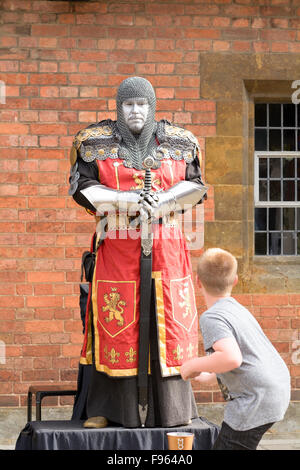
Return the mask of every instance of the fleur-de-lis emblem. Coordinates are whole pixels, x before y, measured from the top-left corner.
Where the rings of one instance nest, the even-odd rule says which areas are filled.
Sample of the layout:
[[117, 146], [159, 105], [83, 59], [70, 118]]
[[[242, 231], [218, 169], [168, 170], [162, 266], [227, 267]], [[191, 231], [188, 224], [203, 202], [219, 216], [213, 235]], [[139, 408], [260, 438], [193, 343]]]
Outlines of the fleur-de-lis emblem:
[[136, 355], [137, 353], [131, 346], [128, 352], [125, 352], [125, 356], [127, 357], [126, 362], [130, 362], [131, 363], [135, 361], [136, 359]]
[[187, 354], [188, 358], [192, 358], [193, 356], [194, 344], [193, 346], [190, 342], [189, 345], [187, 348]]
[[179, 361], [183, 359], [183, 350], [178, 343], [176, 350], [175, 348], [173, 351], [172, 350], [174, 357], [174, 359], [177, 361]]
[[104, 348], [105, 359], [114, 364], [119, 362], [119, 359], [120, 353], [116, 352], [116, 351], [113, 347], [109, 353], [106, 345]]

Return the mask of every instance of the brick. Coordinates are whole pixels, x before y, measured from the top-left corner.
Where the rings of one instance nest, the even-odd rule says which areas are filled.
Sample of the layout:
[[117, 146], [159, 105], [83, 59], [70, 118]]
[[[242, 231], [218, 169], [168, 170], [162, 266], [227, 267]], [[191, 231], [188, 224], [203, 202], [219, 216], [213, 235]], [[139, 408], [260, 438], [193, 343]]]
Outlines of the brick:
[[25, 345], [27, 346], [23, 346], [23, 356], [36, 357], [52, 357], [59, 356], [60, 354], [60, 346], [56, 345], [37, 345], [39, 346], [31, 345]]
[[66, 74], [62, 74], [58, 73], [54, 74], [46, 73], [40, 73], [36, 74], [31, 74], [30, 77], [30, 82], [31, 84], [48, 85], [66, 85], [67, 83], [67, 78]]
[[287, 294], [278, 295], [258, 294], [254, 294], [253, 297], [253, 305], [261, 305], [259, 306], [267, 305], [271, 306], [278, 305], [287, 305], [289, 300], [289, 298]]
[[105, 110], [107, 109], [107, 105], [106, 101], [97, 99], [85, 99], [81, 98], [83, 99], [70, 100], [70, 108], [74, 110]]
[[48, 25], [45, 24], [41, 25], [32, 25], [31, 28], [31, 35], [40, 37], [43, 36], [49, 37], [53, 36], [56, 37], [60, 36], [64, 36], [68, 33], [68, 29], [65, 26], [61, 25]]
[[185, 37], [187, 38], [194, 39], [198, 39], [202, 38], [203, 39], [217, 39], [221, 37], [221, 33], [219, 30], [213, 29], [199, 29], [191, 28], [186, 31]]
[[27, 223], [27, 232], [32, 233], [47, 233], [51, 232], [56, 233], [63, 233], [64, 231], [64, 224], [61, 222], [53, 222], [49, 223], [43, 222], [30, 222], [32, 223]]
[[276, 31], [272, 30], [262, 30], [260, 34], [262, 40], [277, 41], [294, 41], [296, 37], [296, 31], [288, 31], [276, 29]]
[[59, 321], [57, 320], [56, 322], [44, 320], [41, 321], [39, 320], [35, 321], [26, 321], [24, 324], [24, 331], [28, 333], [33, 332], [59, 332], [63, 331], [63, 321]]

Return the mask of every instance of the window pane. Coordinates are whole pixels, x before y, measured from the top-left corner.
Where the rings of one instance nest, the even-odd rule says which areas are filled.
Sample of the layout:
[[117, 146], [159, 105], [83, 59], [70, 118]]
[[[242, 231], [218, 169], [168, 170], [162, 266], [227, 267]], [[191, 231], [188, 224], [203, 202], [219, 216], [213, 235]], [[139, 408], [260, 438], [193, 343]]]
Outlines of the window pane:
[[281, 199], [281, 182], [279, 181], [270, 181], [270, 201], [280, 201]]
[[296, 185], [297, 189], [297, 201], [299, 201], [300, 203], [300, 181], [297, 181]]
[[281, 178], [281, 158], [270, 158], [269, 161], [269, 174], [270, 178]]
[[295, 209], [293, 208], [283, 208], [283, 230], [295, 230]]
[[284, 104], [283, 107], [283, 126], [286, 127], [295, 127], [295, 105], [293, 104]]
[[265, 129], [256, 129], [255, 132], [255, 150], [267, 150], [267, 130]]
[[280, 255], [281, 253], [281, 234], [279, 233], [270, 233], [269, 236], [269, 254], [272, 255]]
[[259, 178], [267, 178], [268, 174], [267, 173], [267, 158], [260, 158], [259, 161]]
[[292, 233], [284, 233], [283, 236], [283, 254], [286, 255], [294, 255], [295, 253], [295, 243], [294, 234]]
[[281, 151], [281, 130], [270, 130], [269, 133], [269, 150], [272, 151]]
[[256, 104], [255, 107], [255, 126], [267, 126], [267, 105], [265, 104]]
[[283, 177], [286, 178], [294, 178], [295, 176], [295, 159], [285, 158], [283, 158]]
[[284, 130], [283, 133], [283, 150], [288, 151], [294, 151], [296, 150], [295, 133], [297, 131], [293, 130]]
[[272, 127], [280, 127], [281, 125], [281, 104], [269, 104], [269, 126]]
[[265, 208], [256, 208], [255, 211], [255, 230], [259, 230], [259, 231], [263, 230], [266, 231], [267, 229], [267, 209]]
[[283, 181], [283, 200], [286, 201], [295, 201], [295, 182], [293, 181]]
[[298, 208], [297, 211], [297, 230], [300, 230], [300, 208]]
[[300, 178], [300, 158], [297, 158], [297, 177]]
[[281, 208], [269, 208], [269, 230], [281, 230]]
[[300, 231], [297, 235], [297, 255], [300, 255]]
[[267, 234], [265, 233], [256, 233], [255, 236], [255, 254], [258, 255], [266, 255], [267, 253]]
[[266, 201], [268, 200], [267, 193], [267, 181], [260, 181], [259, 184], [259, 200], [262, 201]]

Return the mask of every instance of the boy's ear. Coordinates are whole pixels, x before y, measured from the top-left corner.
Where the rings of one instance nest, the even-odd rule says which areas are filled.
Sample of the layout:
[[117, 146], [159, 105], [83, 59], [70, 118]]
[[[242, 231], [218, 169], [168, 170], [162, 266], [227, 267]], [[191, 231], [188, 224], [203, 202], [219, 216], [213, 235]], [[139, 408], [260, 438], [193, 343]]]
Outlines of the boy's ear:
[[196, 275], [196, 282], [197, 284], [201, 289], [202, 285], [202, 284], [197, 274]]
[[237, 285], [238, 281], [238, 275], [236, 274], [233, 285], [233, 287]]

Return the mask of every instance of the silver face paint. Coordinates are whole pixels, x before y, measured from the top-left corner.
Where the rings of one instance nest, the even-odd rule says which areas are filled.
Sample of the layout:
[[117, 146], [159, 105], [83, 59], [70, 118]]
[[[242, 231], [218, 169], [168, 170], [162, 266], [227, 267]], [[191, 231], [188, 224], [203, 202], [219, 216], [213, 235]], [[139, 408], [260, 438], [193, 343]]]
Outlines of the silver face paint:
[[132, 98], [125, 100], [122, 104], [122, 108], [125, 122], [132, 133], [136, 134], [140, 134], [140, 133], [144, 127], [148, 115], [149, 109], [149, 104], [147, 98]]

